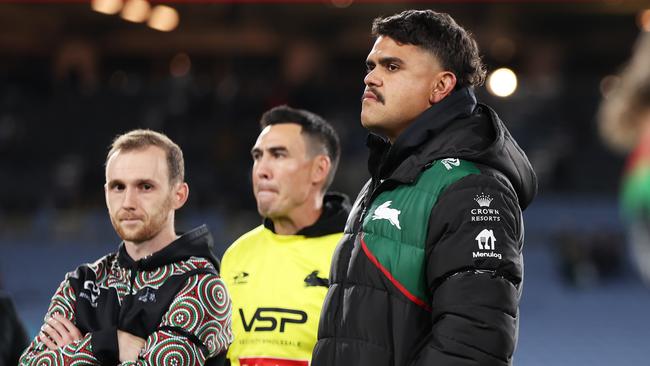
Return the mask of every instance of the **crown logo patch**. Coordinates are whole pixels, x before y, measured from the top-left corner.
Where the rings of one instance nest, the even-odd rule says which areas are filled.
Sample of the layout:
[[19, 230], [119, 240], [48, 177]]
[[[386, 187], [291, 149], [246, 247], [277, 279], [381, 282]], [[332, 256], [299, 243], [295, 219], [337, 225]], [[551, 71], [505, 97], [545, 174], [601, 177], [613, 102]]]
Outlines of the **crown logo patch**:
[[479, 205], [481, 207], [489, 207], [493, 199], [491, 196], [481, 193], [481, 195], [476, 195], [474, 199]]

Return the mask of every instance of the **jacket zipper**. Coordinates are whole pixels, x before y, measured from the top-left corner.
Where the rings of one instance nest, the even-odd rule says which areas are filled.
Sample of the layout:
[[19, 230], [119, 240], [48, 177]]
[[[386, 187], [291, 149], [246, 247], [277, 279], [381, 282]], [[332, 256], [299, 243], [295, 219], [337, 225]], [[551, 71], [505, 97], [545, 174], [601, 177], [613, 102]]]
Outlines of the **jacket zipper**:
[[133, 295], [133, 288], [136, 276], [137, 276], [139, 268], [138, 262], [135, 262], [135, 266], [134, 267], [131, 271], [130, 283], [129, 288], [129, 295]]
[[[373, 200], [377, 197], [376, 196], [383, 192], [383, 190], [379, 189], [386, 185], [386, 183], [391, 181], [390, 179], [386, 179], [381, 181], [374, 187], [371, 186], [369, 190], [370, 194], [364, 198], [361, 204], [363, 205], [361, 214], [359, 218], [358, 224], [359, 224], [358, 228], [360, 229], [364, 219], [367, 214], [368, 208]], [[356, 233], [360, 232], [356, 229]]]

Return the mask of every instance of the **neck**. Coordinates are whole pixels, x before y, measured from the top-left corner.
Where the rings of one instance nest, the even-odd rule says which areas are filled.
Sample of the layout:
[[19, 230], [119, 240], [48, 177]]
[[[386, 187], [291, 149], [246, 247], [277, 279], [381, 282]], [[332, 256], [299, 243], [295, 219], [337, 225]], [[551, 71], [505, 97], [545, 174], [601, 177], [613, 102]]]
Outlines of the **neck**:
[[294, 235], [304, 228], [312, 225], [319, 219], [322, 212], [323, 194], [318, 194], [304, 205], [293, 210], [290, 214], [285, 217], [271, 218], [276, 233], [282, 235]]
[[126, 251], [131, 258], [136, 261], [149, 256], [161, 250], [180, 237], [175, 233], [174, 226], [170, 225], [157, 234], [156, 236], [146, 241], [137, 243], [135, 242], [124, 240]]

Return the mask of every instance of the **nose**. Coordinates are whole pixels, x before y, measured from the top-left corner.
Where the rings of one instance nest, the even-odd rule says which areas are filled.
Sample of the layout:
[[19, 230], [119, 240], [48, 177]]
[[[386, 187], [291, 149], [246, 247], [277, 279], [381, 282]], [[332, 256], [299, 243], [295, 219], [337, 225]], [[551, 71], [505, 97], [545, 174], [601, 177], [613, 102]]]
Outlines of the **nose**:
[[267, 180], [272, 178], [272, 170], [269, 162], [267, 158], [261, 157], [254, 163], [253, 170], [253, 174], [254, 178], [260, 179]]
[[381, 80], [377, 74], [377, 68], [374, 68], [374, 69], [368, 72], [364, 78], [364, 84], [367, 86], [372, 86], [376, 87], [381, 85]]
[[130, 210], [134, 210], [137, 206], [137, 193], [135, 189], [130, 188], [126, 188], [124, 194], [123, 198], [122, 207], [124, 209]]

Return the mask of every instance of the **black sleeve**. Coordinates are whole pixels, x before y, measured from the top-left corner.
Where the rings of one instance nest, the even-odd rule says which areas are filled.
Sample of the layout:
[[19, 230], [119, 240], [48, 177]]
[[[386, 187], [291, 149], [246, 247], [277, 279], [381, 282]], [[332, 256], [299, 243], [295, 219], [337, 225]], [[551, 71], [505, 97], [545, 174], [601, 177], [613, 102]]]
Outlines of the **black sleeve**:
[[[6, 359], [0, 359], [0, 365], [4, 362], [8, 365], [14, 365], [18, 364], [19, 359], [23, 351], [27, 348], [29, 341], [24, 327], [17, 314], [12, 301], [8, 296], [0, 295], [0, 317], [1, 315], [0, 324], [2, 325], [0, 339], [3, 339], [6, 343], [0, 346], [0, 355], [4, 355]], [[2, 347], [6, 347], [3, 352]]]
[[93, 354], [102, 365], [113, 365], [119, 363], [119, 348], [117, 336], [117, 327], [110, 327], [108, 328], [99, 330], [92, 333], [91, 341]]
[[230, 362], [226, 357], [226, 351], [223, 351], [215, 356], [206, 360], [205, 366], [230, 366]]
[[522, 257], [523, 230], [521, 213], [516, 196], [508, 182], [493, 176], [481, 175], [470, 175], [449, 186], [432, 210], [427, 240], [427, 264], [426, 275], [432, 303], [432, 330], [417, 356], [415, 365], [464, 365], [499, 366], [511, 364], [516, 343], [518, 324], [518, 304], [520, 298], [523, 266]]

